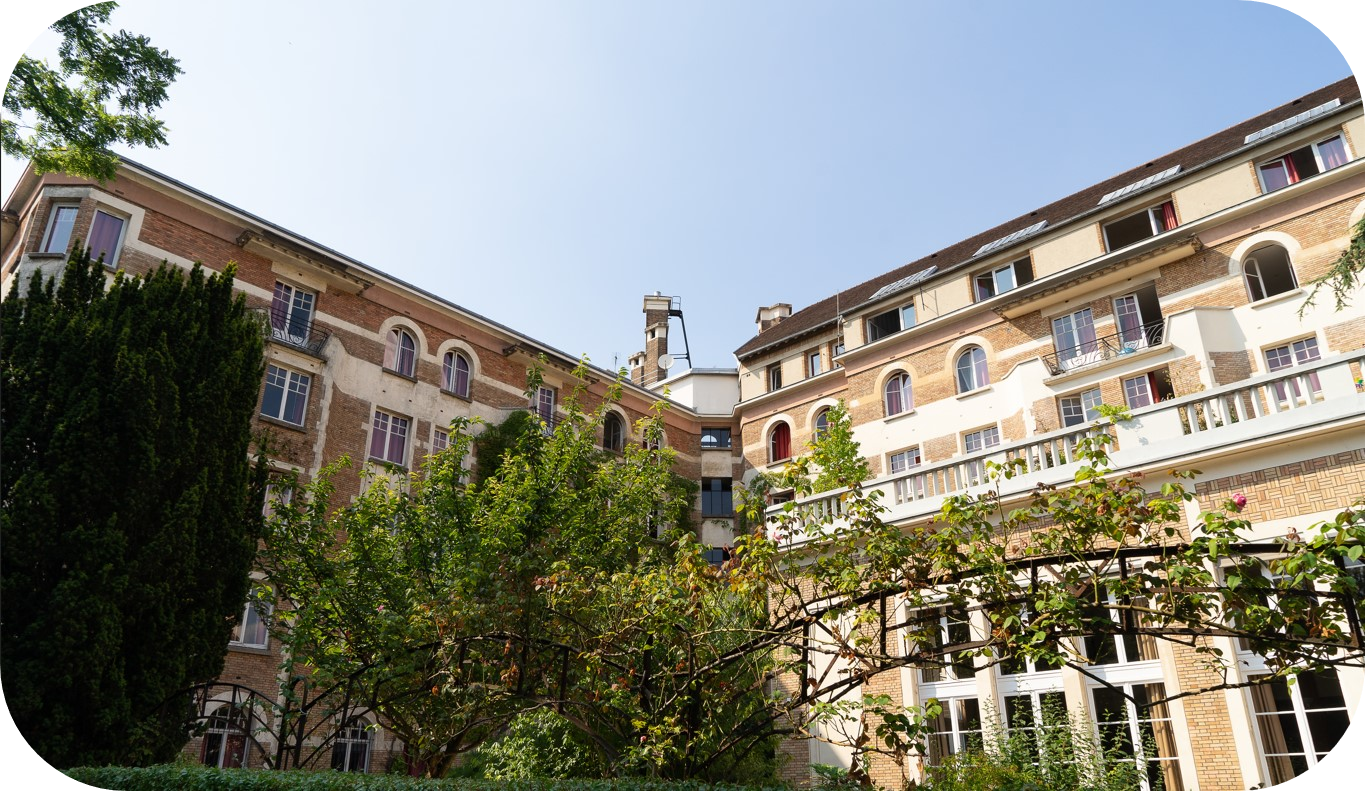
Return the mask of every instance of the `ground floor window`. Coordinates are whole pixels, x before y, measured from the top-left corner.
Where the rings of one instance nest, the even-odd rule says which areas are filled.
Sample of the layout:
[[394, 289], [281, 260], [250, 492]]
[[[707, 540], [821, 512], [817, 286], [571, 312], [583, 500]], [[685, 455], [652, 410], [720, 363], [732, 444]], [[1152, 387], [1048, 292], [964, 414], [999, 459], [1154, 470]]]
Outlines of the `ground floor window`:
[[1171, 717], [1166, 702], [1154, 703], [1167, 697], [1163, 683], [1127, 684], [1094, 688], [1092, 693], [1095, 713], [1102, 749], [1107, 753], [1116, 752], [1127, 757], [1119, 760], [1135, 762], [1142, 777], [1142, 791], [1183, 789]]
[[1270, 679], [1249, 688], [1264, 766], [1270, 783], [1278, 784], [1305, 773], [1327, 754], [1346, 731], [1350, 719], [1336, 670], [1329, 670], [1299, 673], [1292, 687], [1286, 678], [1270, 678], [1268, 674], [1250, 675], [1247, 680]]
[[241, 768], [245, 766], [248, 747], [245, 715], [241, 710], [225, 703], [216, 709], [208, 718], [208, 727], [203, 740], [201, 759], [204, 765], [220, 768]]
[[367, 771], [371, 739], [371, 732], [363, 721], [355, 722], [340, 730], [334, 742], [331, 760], [331, 769], [342, 771], [363, 773]]
[[1048, 738], [1050, 734], [1059, 734], [1062, 740], [1069, 739], [1066, 702], [1064, 692], [1063, 691], [1027, 692], [1004, 696], [1006, 725], [1011, 735], [1018, 734], [1027, 742], [1032, 753], [1051, 760], [1068, 760], [1070, 756], [1052, 755], [1051, 747], [1057, 743], [1057, 739]]
[[982, 748], [982, 724], [978, 700], [974, 697], [939, 700], [943, 711], [932, 721], [933, 733], [928, 737], [929, 765], [940, 766], [948, 756]]

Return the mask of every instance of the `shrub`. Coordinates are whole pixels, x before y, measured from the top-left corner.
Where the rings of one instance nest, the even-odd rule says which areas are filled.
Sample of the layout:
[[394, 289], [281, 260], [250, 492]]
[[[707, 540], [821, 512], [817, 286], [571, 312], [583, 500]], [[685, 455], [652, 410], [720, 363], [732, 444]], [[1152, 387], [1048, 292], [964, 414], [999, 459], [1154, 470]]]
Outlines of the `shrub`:
[[494, 780], [514, 780], [534, 778], [558, 779], [600, 777], [603, 773], [600, 760], [578, 732], [562, 717], [549, 709], [541, 709], [519, 715], [511, 721], [505, 733], [496, 741], [481, 746], [477, 751], [482, 767], [482, 777]]

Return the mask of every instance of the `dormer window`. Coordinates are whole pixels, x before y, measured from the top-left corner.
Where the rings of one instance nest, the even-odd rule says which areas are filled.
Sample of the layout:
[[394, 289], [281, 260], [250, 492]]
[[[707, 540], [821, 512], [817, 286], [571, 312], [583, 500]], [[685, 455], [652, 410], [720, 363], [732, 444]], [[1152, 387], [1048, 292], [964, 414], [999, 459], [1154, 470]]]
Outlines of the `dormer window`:
[[1113, 251], [1176, 228], [1178, 223], [1173, 202], [1169, 200], [1104, 225], [1104, 234], [1108, 251]]
[[890, 310], [867, 319], [866, 326], [867, 342], [871, 342], [914, 326], [916, 322], [915, 306], [912, 302], [906, 305]]
[[978, 274], [974, 279], [974, 293], [976, 301], [982, 301], [1030, 282], [1034, 279], [1033, 271], [1030, 259], [1024, 258], [1002, 267]]
[[1296, 150], [1259, 165], [1257, 170], [1264, 192], [1271, 192], [1322, 172], [1344, 165], [1349, 161], [1343, 137], [1339, 134]]

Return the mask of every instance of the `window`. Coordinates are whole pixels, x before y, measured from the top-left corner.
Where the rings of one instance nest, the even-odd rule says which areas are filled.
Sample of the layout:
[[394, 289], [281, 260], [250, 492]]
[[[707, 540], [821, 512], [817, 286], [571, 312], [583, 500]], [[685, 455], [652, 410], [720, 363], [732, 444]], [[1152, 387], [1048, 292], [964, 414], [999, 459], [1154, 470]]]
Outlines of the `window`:
[[730, 554], [729, 550], [723, 547], [709, 547], [703, 551], [703, 556], [706, 561], [713, 566], [720, 567], [730, 559]]
[[368, 770], [368, 761], [370, 750], [371, 733], [366, 723], [360, 720], [340, 729], [334, 741], [331, 759], [331, 769], [340, 771], [364, 773]]
[[915, 447], [891, 454], [888, 461], [888, 467], [891, 474], [904, 472], [911, 468], [921, 465], [921, 456], [919, 447]]
[[[1069, 735], [1066, 731], [1068, 725], [1064, 691], [1033, 692], [1004, 696], [1006, 725], [1012, 734], [1021, 734], [1033, 753], [1044, 758], [1068, 761], [1069, 755], [1050, 748], [1069, 746]], [[1057, 735], [1057, 739], [1049, 738], [1049, 732]]]
[[908, 374], [903, 372], [892, 376], [887, 381], [884, 387], [884, 401], [885, 413], [888, 417], [913, 410], [913, 397], [910, 378]]
[[1336, 670], [1299, 673], [1291, 687], [1285, 678], [1272, 678], [1267, 675], [1249, 675], [1247, 680], [1264, 679], [1263, 683], [1249, 687], [1262, 754], [1271, 784], [1278, 784], [1304, 773], [1324, 757], [1340, 739], [1349, 725], [1349, 714]]
[[120, 250], [120, 246], [125, 224], [125, 220], [100, 210], [96, 210], [87, 242], [92, 259], [102, 260], [106, 266], [112, 267], [116, 264]]
[[248, 601], [245, 605], [242, 616], [233, 629], [230, 642], [234, 645], [263, 648], [268, 644], [268, 622], [271, 610], [270, 606], [252, 601]]
[[820, 410], [813, 422], [813, 438], [817, 440], [823, 437], [828, 432], [829, 424], [828, 408]]
[[791, 455], [790, 429], [787, 423], [778, 423], [771, 431], [769, 437], [769, 463], [789, 459]]
[[[963, 446], [965, 454], [971, 454], [997, 447], [1000, 443], [999, 427], [994, 426], [963, 434]], [[975, 485], [985, 479], [985, 467], [984, 460], [979, 458], [968, 461], [965, 466], [965, 472], [968, 479], [962, 483], [968, 485]]]
[[301, 427], [304, 423], [304, 417], [311, 378], [307, 375], [272, 365], [268, 365], [261, 411], [262, 415]]
[[[1173, 727], [1167, 703], [1152, 703], [1166, 697], [1164, 683], [1118, 685], [1114, 688], [1096, 687], [1092, 692], [1101, 744], [1104, 750], [1114, 749], [1130, 758], [1120, 760], [1136, 763], [1142, 778], [1141, 791], [1152, 791], [1157, 788], [1170, 789], [1184, 789], [1178, 764]], [[1138, 702], [1127, 699], [1125, 695], [1130, 696]]]
[[276, 282], [270, 312], [272, 335], [274, 339], [300, 346], [307, 345], [312, 322], [316, 295], [281, 282]]
[[70, 243], [70, 239], [78, 211], [78, 205], [53, 205], [40, 253], [66, 253]]
[[1121, 346], [1119, 352], [1125, 354], [1162, 342], [1164, 326], [1162, 314], [1154, 283], [1148, 283], [1134, 292], [1117, 297], [1113, 302], [1116, 325]]
[[538, 389], [537, 394], [531, 405], [532, 411], [549, 426], [554, 426], [556, 395], [556, 388], [542, 385]]
[[770, 392], [781, 389], [782, 385], [782, 373], [780, 363], [768, 367], [767, 372], [768, 388]]
[[263, 518], [270, 519], [274, 515], [278, 507], [291, 505], [294, 492], [293, 487], [289, 485], [289, 479], [279, 475], [272, 475], [266, 486], [262, 511]]
[[443, 374], [442, 387], [447, 391], [461, 398], [470, 399], [470, 364], [463, 354], [454, 351], [445, 353], [443, 360]]
[[701, 482], [701, 508], [703, 516], [728, 517], [733, 516], [732, 479], [728, 478], [703, 478]]
[[1147, 238], [1155, 236], [1178, 227], [1173, 202], [1167, 201], [1160, 204], [1104, 225], [1103, 229], [1108, 251], [1117, 250]]
[[1151, 405], [1157, 401], [1170, 399], [1175, 397], [1167, 369], [1160, 369], [1130, 378], [1126, 378], [1122, 380], [1127, 405], [1131, 410]]
[[[1085, 636], [1084, 641], [1085, 654], [1094, 665], [1107, 665], [1158, 660], [1156, 638], [1149, 634], [1099, 634]], [[1097, 608], [1093, 607], [1087, 608], [1096, 620], [1108, 620], [1116, 624], [1120, 622], [1119, 610], [1101, 606]], [[1112, 593], [1102, 591], [1101, 601], [1114, 604], [1115, 600]], [[1135, 598], [1131, 600], [1135, 607], [1145, 606], [1145, 599]], [[1134, 625], [1141, 626], [1141, 617], [1133, 613]], [[1081, 598], [1089, 598], [1088, 592]]]
[[822, 371], [822, 362], [819, 349], [808, 352], [807, 357], [807, 367], [808, 377], [813, 377], [819, 375]]
[[842, 367], [842, 364], [834, 360], [834, 358], [845, 353], [845, 346], [842, 340], [831, 344], [831, 355], [832, 365], [835, 367]]
[[245, 766], [248, 748], [245, 716], [241, 710], [225, 703], [218, 707], [208, 718], [208, 727], [204, 737], [202, 748], [201, 760], [204, 765], [219, 768], [241, 768]]
[[701, 435], [701, 447], [704, 449], [727, 449], [731, 447], [732, 439], [731, 429], [728, 427], [703, 427]]
[[967, 613], [942, 607], [927, 627], [930, 638], [930, 645], [926, 647], [933, 658], [943, 663], [939, 666], [930, 664], [920, 668], [921, 682], [926, 683], [969, 679], [975, 677], [974, 657], [943, 650], [947, 647], [971, 642], [971, 631]]
[[1053, 333], [1059, 368], [1064, 371], [1096, 362], [1100, 359], [1101, 352], [1097, 343], [1091, 308], [1087, 308], [1052, 320]]
[[948, 756], [983, 747], [982, 728], [979, 704], [975, 697], [940, 699], [942, 711], [930, 724], [932, 731], [928, 738], [928, 763], [932, 766], [940, 766]]
[[976, 301], [982, 301], [1030, 282], [1034, 279], [1031, 259], [1025, 258], [999, 268], [976, 275], [973, 289]]
[[[1281, 346], [1266, 350], [1265, 354], [1268, 372], [1284, 371], [1297, 365], [1303, 365], [1320, 359], [1320, 353], [1316, 337], [1309, 337]], [[1290, 392], [1296, 400], [1301, 396], [1299, 380], [1303, 377], [1296, 377], [1287, 382], [1275, 382], [1273, 386], [1278, 400], [1286, 403]], [[1322, 392], [1317, 371], [1307, 373], [1308, 382], [1312, 393], [1316, 395]]]
[[1063, 427], [1068, 427], [1090, 423], [1099, 418], [1098, 407], [1102, 402], [1101, 392], [1099, 388], [1094, 388], [1075, 395], [1062, 397], [1059, 401], [1059, 410]]
[[447, 431], [440, 429], [434, 429], [431, 446], [433, 454], [441, 452], [449, 448], [449, 435]]
[[372, 435], [368, 455], [373, 459], [403, 466], [406, 456], [406, 444], [410, 424], [408, 419], [392, 415], [377, 409], [374, 414]]
[[625, 440], [625, 429], [623, 419], [614, 412], [608, 412], [604, 418], [603, 427], [603, 437], [602, 446], [604, 450], [619, 453], [623, 452]]
[[386, 341], [383, 366], [386, 369], [404, 376], [411, 377], [415, 376], [416, 344], [412, 335], [402, 328], [395, 328], [389, 331]]
[[1298, 287], [1294, 270], [1286, 250], [1277, 244], [1255, 249], [1244, 261], [1243, 270], [1250, 300], [1254, 302], [1294, 290]]
[[979, 347], [972, 346], [963, 351], [958, 357], [956, 363], [958, 393], [966, 393], [988, 385], [990, 381], [985, 352]]
[[[867, 342], [870, 343], [881, 338], [914, 326], [916, 322], [915, 304], [911, 303], [866, 319], [866, 328]], [[842, 353], [841, 347], [838, 353]]]
[[1329, 138], [1293, 151], [1259, 165], [1257, 170], [1264, 192], [1271, 192], [1317, 174], [1347, 164], [1348, 158], [1342, 135], [1335, 135]]

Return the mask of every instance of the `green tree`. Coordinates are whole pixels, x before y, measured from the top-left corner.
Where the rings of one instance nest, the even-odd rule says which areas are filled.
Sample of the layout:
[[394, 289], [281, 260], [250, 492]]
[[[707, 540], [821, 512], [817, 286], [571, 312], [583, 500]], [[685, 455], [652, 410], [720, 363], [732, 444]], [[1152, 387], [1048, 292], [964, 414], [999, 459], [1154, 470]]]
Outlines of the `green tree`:
[[11, 74], [2, 103], [7, 117], [0, 118], [0, 147], [7, 156], [31, 160], [36, 172], [60, 171], [105, 182], [115, 176], [119, 158], [107, 149], [114, 143], [153, 147], [166, 144], [166, 128], [152, 113], [166, 100], [168, 87], [182, 71], [168, 52], [155, 48], [147, 37], [123, 31], [113, 34], [100, 30], [118, 4], [104, 1], [81, 8], [50, 26], [62, 36], [56, 70], [43, 61], [22, 55]]
[[35, 276], [22, 296], [16, 284], [0, 307], [0, 444], [3, 452], [0, 577], [0, 649], [5, 697], [19, 729], [39, 754], [58, 767], [82, 764], [147, 763], [169, 760], [186, 740], [183, 688], [218, 676], [233, 623], [242, 611], [259, 528], [259, 476], [248, 462], [251, 422], [262, 372], [262, 329], [232, 288], [234, 267], [209, 277], [197, 266], [187, 275], [167, 265], [139, 279], [117, 275], [106, 291], [104, 268], [81, 253], [71, 260], [58, 285]]

